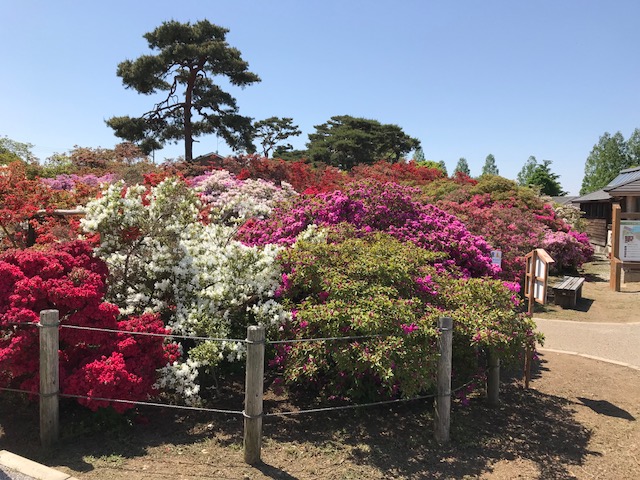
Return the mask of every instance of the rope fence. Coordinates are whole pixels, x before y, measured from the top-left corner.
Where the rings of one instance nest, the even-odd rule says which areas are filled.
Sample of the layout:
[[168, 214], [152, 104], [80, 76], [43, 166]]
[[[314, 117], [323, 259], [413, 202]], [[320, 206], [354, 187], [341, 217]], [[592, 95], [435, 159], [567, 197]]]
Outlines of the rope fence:
[[[0, 391], [40, 396], [40, 436], [43, 447], [52, 447], [59, 439], [59, 398], [70, 398], [192, 411], [243, 416], [245, 424], [244, 443], [245, 462], [252, 464], [260, 462], [262, 435], [262, 418], [280, 417], [348, 410], [430, 399], [435, 399], [434, 436], [439, 443], [447, 443], [449, 439], [451, 396], [477, 380], [473, 380], [452, 390], [451, 385], [451, 356], [453, 321], [448, 317], [439, 318], [438, 325], [441, 335], [437, 341], [440, 352], [438, 365], [437, 390], [435, 394], [365, 403], [342, 405], [278, 412], [263, 412], [264, 366], [265, 348], [267, 344], [338, 341], [350, 341], [390, 337], [382, 334], [344, 337], [325, 337], [271, 341], [266, 339], [264, 326], [248, 326], [246, 339], [236, 339], [209, 337], [197, 337], [146, 332], [139, 332], [61, 324], [58, 310], [46, 310], [40, 313], [40, 323], [18, 323], [14, 326], [34, 326], [40, 329], [40, 392], [12, 388], [0, 387]], [[247, 344], [246, 373], [244, 410], [234, 410], [181, 405], [174, 404], [67, 394], [60, 392], [58, 358], [60, 328], [103, 332], [110, 333], [220, 342], [239, 342]], [[499, 388], [499, 359], [490, 356], [487, 372], [487, 399], [490, 404], [497, 405]]]

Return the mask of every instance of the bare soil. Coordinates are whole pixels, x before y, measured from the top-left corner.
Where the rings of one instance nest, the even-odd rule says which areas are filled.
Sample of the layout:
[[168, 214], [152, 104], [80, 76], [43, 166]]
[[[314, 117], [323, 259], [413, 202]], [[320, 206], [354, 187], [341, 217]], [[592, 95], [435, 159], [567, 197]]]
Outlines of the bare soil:
[[[457, 402], [453, 405], [450, 443], [441, 447], [433, 439], [433, 406], [430, 400], [336, 412], [264, 418], [262, 463], [252, 467], [243, 462], [242, 441], [243, 417], [162, 409], [141, 409], [134, 421], [119, 423], [112, 418], [98, 418], [63, 402], [61, 443], [54, 451], [44, 452], [38, 445], [38, 407], [13, 394], [0, 394], [0, 447], [71, 474], [80, 479], [130, 480], [141, 479], [432, 479], [640, 479], [640, 371], [590, 359], [544, 351], [535, 364], [530, 390], [523, 389], [519, 371], [504, 371], [499, 407], [488, 407], [480, 390], [466, 407]], [[626, 321], [637, 312], [640, 290], [609, 295], [609, 289], [601, 288], [594, 272], [602, 265], [587, 265], [584, 275], [594, 275], [584, 286], [584, 301], [575, 312], [549, 306], [548, 318], [558, 318], [562, 314], [580, 321]], [[219, 408], [241, 409], [242, 378], [235, 378], [222, 390]], [[309, 405], [296, 405], [267, 391], [266, 412], [305, 408]], [[631, 297], [620, 315], [612, 315], [611, 301], [625, 302]]]
[[[607, 258], [600, 257], [583, 266], [585, 267], [577, 274], [586, 278], [582, 291], [582, 298], [578, 301], [575, 309], [563, 308], [553, 304], [552, 289], [549, 287], [549, 303], [544, 306], [536, 306], [535, 316], [541, 318], [579, 321], [584, 322], [606, 322], [619, 323], [640, 322], [640, 283], [636, 282], [630, 283], [622, 283], [620, 292], [613, 291], [610, 287], [610, 264]], [[557, 282], [562, 276], [549, 277], [549, 286]]]

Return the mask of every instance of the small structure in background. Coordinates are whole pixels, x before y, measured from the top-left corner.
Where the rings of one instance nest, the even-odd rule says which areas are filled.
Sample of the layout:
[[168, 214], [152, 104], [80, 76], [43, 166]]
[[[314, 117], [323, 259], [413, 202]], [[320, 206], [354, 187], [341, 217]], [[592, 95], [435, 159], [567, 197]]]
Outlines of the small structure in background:
[[583, 196], [572, 199], [571, 203], [578, 206], [583, 213], [583, 217], [586, 222], [586, 232], [589, 237], [591, 243], [594, 247], [596, 253], [608, 255], [610, 252], [610, 236], [612, 217], [612, 205], [615, 199], [610, 194], [604, 190], [599, 190]]

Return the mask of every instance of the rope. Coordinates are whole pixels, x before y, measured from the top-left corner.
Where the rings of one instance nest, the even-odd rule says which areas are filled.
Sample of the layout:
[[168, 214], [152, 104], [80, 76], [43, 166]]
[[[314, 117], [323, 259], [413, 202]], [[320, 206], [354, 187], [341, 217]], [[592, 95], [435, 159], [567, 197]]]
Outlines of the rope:
[[319, 408], [284, 412], [277, 412], [262, 414], [266, 417], [281, 416], [286, 416], [298, 414], [315, 413], [330, 411], [334, 411], [351, 409], [374, 406], [390, 404], [425, 399], [434, 398], [438, 395], [428, 395], [426, 396], [422, 396], [405, 399], [398, 399], [383, 401], [360, 404], [356, 404], [331, 407], [323, 407]]
[[72, 398], [119, 403], [166, 408], [180, 409], [185, 410], [228, 414], [243, 415], [243, 411], [229, 410], [198, 407], [184, 406], [150, 402], [116, 399], [103, 398], [69, 394], [60, 394], [60, 397]]
[[235, 339], [208, 337], [190, 336], [183, 336], [171, 334], [163, 334], [147, 332], [124, 331], [120, 330], [99, 328], [95, 327], [89, 327], [73, 325], [68, 325], [62, 324], [60, 327], [81, 330], [85, 330], [112, 333], [123, 333], [133, 335], [160, 337], [187, 340], [199, 340], [223, 342], [245, 342], [245, 339]]
[[376, 335], [353, 336], [349, 337], [332, 337], [310, 338], [301, 339], [281, 340], [274, 340], [276, 341], [267, 340], [267, 344], [281, 344], [292, 343], [315, 342], [325, 341], [346, 340], [353, 340], [368, 339], [375, 338], [388, 337], [389, 335], [376, 334]]
[[17, 393], [24, 393], [32, 395], [39, 395], [39, 392], [28, 391], [19, 389], [15, 389], [6, 387], [0, 387], [0, 391], [5, 391]]

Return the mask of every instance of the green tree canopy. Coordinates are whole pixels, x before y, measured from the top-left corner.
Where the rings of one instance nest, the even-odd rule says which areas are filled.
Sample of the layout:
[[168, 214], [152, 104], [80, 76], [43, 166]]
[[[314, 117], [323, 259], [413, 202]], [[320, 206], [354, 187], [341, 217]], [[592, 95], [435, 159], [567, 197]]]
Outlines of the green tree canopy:
[[470, 176], [470, 169], [467, 160], [463, 157], [461, 157], [458, 161], [454, 170], [454, 175], [459, 172], [464, 174], [468, 176]]
[[430, 168], [439, 170], [443, 172], [444, 176], [448, 176], [447, 170], [445, 162], [441, 160], [437, 162], [432, 160], [425, 160], [423, 161], [417, 162], [417, 166], [418, 165], [422, 167]]
[[517, 181], [520, 186], [529, 186], [531, 182], [530, 180], [534, 172], [538, 166], [537, 160], [535, 156], [529, 156], [529, 157], [520, 171], [517, 175]]
[[540, 193], [549, 196], [559, 196], [566, 195], [567, 192], [563, 191], [558, 179], [560, 176], [550, 171], [551, 160], [543, 160], [542, 164], [536, 164], [532, 172], [529, 176], [527, 186], [538, 186], [540, 189]]
[[37, 159], [32, 152], [33, 145], [29, 143], [24, 143], [13, 140], [6, 136], [2, 136], [0, 139], [0, 165], [5, 165], [15, 161], [21, 161], [30, 164], [37, 162]]
[[[580, 194], [583, 195], [596, 191], [604, 187], [619, 174], [620, 171], [633, 165], [634, 160], [630, 154], [628, 146], [620, 132], [618, 132], [612, 136], [607, 132], [600, 137], [599, 141], [592, 149], [586, 161], [583, 179]], [[640, 134], [635, 132], [631, 139], [633, 149]]]
[[220, 135], [231, 148], [252, 150], [251, 136], [252, 131], [250, 118], [239, 115], [236, 99], [213, 82], [222, 77], [231, 85], [243, 87], [260, 81], [259, 77], [248, 70], [248, 63], [241, 58], [241, 53], [226, 42], [227, 29], [203, 20], [194, 24], [178, 22], [171, 20], [144, 35], [150, 49], [156, 51], [156, 55], [143, 55], [135, 60], [126, 60], [118, 65], [117, 75], [121, 77], [125, 87], [146, 95], [165, 92], [163, 99], [150, 110], [139, 117], [120, 116], [111, 118], [106, 122], [114, 131], [116, 136], [138, 144], [146, 154], [168, 143], [184, 140], [186, 162], [193, 159], [193, 138], [208, 134]]
[[629, 166], [636, 166], [640, 165], [640, 129], [636, 128], [630, 137], [627, 141], [627, 152], [629, 156]]
[[[254, 124], [254, 138], [258, 138], [262, 147], [262, 154], [267, 158], [279, 142], [283, 141], [292, 136], [297, 136], [302, 133], [298, 126], [293, 124], [293, 119], [288, 117], [281, 118], [275, 117], [269, 117], [269, 118], [259, 121]], [[294, 148], [289, 144], [285, 145], [279, 145], [278, 152], [290, 151]]]
[[499, 171], [496, 164], [494, 154], [489, 154], [486, 158], [484, 164], [482, 168], [481, 175], [499, 175]]
[[307, 157], [314, 162], [322, 162], [340, 168], [349, 169], [358, 164], [370, 164], [383, 159], [395, 162], [401, 160], [404, 155], [420, 146], [419, 140], [406, 135], [399, 126], [391, 124], [383, 124], [374, 120], [343, 115], [333, 117], [326, 123], [315, 126], [316, 132], [309, 135]]
[[414, 152], [413, 159], [416, 162], [422, 162], [426, 161], [426, 158], [423, 150], [422, 147], [417, 147]]

